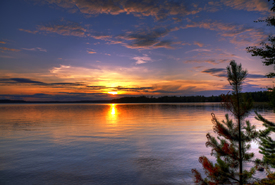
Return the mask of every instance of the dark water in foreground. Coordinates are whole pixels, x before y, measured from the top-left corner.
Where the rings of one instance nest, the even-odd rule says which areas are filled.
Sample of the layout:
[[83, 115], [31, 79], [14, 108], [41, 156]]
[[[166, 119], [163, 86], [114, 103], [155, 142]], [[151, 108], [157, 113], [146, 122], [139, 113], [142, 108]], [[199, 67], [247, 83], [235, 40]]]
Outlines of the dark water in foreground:
[[[19, 184], [23, 185], [36, 184], [118, 184], [122, 185], [141, 184], [192, 184], [191, 168], [203, 169], [197, 159], [202, 155], [209, 156], [210, 149], [205, 147], [205, 134], [212, 131], [211, 115], [213, 111], [219, 119], [224, 119], [225, 110], [217, 103], [184, 103], [180, 104], [34, 104], [0, 105], [0, 184]], [[261, 113], [271, 120], [275, 120], [275, 115], [271, 110], [259, 109]], [[256, 124], [258, 129], [261, 129], [261, 124], [255, 120], [253, 110], [248, 119], [252, 124]], [[257, 147], [255, 143], [251, 145], [253, 151], [257, 153]]]

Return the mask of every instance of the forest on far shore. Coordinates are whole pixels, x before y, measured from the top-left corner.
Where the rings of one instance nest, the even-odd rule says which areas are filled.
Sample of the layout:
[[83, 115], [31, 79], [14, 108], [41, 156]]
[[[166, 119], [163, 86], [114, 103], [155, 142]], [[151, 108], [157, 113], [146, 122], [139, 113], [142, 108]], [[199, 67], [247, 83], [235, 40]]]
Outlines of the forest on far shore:
[[[167, 96], [155, 97], [151, 96], [151, 97], [146, 96], [132, 97], [125, 97], [117, 99], [111, 100], [111, 103], [146, 103], [146, 102], [150, 103], [157, 102], [155, 103], [166, 102], [220, 102], [223, 100], [222, 99], [221, 95], [217, 96], [213, 96], [213, 95], [208, 97], [202, 96]], [[244, 93], [247, 98], [253, 98], [251, 99], [255, 102], [268, 102], [269, 100], [269, 92], [267, 91], [259, 91], [257, 92], [250, 92], [242, 93], [243, 95]]]

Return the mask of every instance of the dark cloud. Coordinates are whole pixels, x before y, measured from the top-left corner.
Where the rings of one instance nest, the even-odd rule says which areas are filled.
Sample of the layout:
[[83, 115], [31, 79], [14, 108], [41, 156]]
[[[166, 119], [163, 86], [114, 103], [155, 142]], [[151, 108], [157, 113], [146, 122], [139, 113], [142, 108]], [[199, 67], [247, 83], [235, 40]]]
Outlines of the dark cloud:
[[265, 75], [253, 74], [248, 74], [247, 77], [250, 78], [266, 78], [266, 76]]
[[22, 100], [39, 101], [71, 101], [94, 100], [99, 100], [114, 99], [114, 96], [104, 93], [72, 93], [60, 92], [62, 93], [54, 94], [46, 94], [42, 93], [27, 95], [16, 94], [14, 95], [4, 94], [0, 95], [0, 99]]
[[213, 74], [223, 72], [226, 70], [223, 68], [208, 68], [210, 69], [206, 69], [201, 72]]
[[45, 84], [45, 83], [38, 81], [36, 81], [24, 78], [11, 78], [7, 80], [9, 80], [15, 81], [15, 82], [20, 83], [24, 83], [39, 84]]
[[1, 80], [0, 78], [0, 83], [5, 84], [30, 84], [34, 85], [51, 86], [55, 87], [62, 86], [81, 86], [84, 84], [82, 83], [47, 83], [35, 80], [33, 80], [25, 78], [2, 78]]
[[82, 86], [85, 84], [81, 83], [49, 83], [46, 85], [59, 86]]
[[41, 31], [44, 32], [51, 33], [55, 33], [66, 36], [72, 36], [85, 37], [86, 35], [87, 30], [78, 23], [67, 21], [63, 21], [63, 20], [57, 23], [50, 23], [45, 25], [41, 25], [37, 26], [37, 30], [41, 32]]
[[102, 90], [104, 89], [113, 90], [120, 91], [118, 90], [129, 91], [137, 92], [140, 91], [144, 91], [153, 89], [153, 87], [127, 87], [119, 86], [115, 87], [99, 86], [87, 86], [83, 83], [82, 82], [70, 83], [47, 83], [35, 80], [33, 80], [25, 78], [3, 78], [1, 79], [0, 80], [0, 84], [7, 85], [19, 85], [23, 84], [27, 85], [27, 84], [31, 85], [35, 85], [44, 86], [55, 88], [64, 87], [68, 87], [81, 86], [94, 90]]
[[[129, 31], [123, 34], [114, 37], [111, 35], [92, 30], [87, 25], [83, 26], [78, 23], [64, 20], [59, 21], [50, 23], [42, 25], [37, 26], [36, 31], [39, 33], [48, 34], [53, 33], [65, 36], [88, 37], [93, 37], [91, 38], [107, 41], [107, 44], [121, 44], [127, 48], [138, 49], [147, 49], [166, 48], [171, 49], [175, 48], [171, 45], [178, 44], [180, 42], [174, 42], [170, 40], [162, 40], [163, 37], [167, 36], [170, 32], [175, 31], [180, 29], [177, 27], [170, 28], [162, 27], [158, 27], [142, 29], [135, 31]], [[23, 48], [26, 50], [35, 50], [35, 48], [29, 48], [31, 49]], [[20, 31], [24, 31], [23, 29], [19, 29]], [[27, 33], [33, 33], [32, 31]]]
[[166, 36], [167, 36], [169, 32], [177, 30], [176, 28], [167, 28], [161, 27], [163, 28], [153, 28], [144, 30], [140, 30], [133, 32], [128, 32], [124, 34], [120, 35], [116, 37], [116, 41], [115, 42], [109, 44], [123, 44], [125, 47], [135, 49], [150, 49], [163, 48], [167, 48], [171, 49], [173, 48], [172, 44], [178, 44], [174, 42], [169, 40], [162, 40], [160, 39]]
[[[26, 30], [22, 29], [19, 29], [19, 31], [24, 31], [24, 32], [36, 34], [37, 33], [41, 33], [45, 34], [54, 33], [65, 36], [87, 37], [91, 37], [95, 39], [106, 40], [107, 40], [113, 37], [110, 35], [109, 35], [89, 29], [89, 26], [86, 25], [84, 26], [76, 22], [68, 21], [61, 19], [63, 20], [47, 23], [49, 24], [39, 25], [37, 26], [35, 31]], [[26, 50], [30, 50], [39, 49], [41, 52], [41, 49], [42, 48], [30, 48], [32, 49], [23, 48]], [[42, 50], [42, 51], [46, 51], [44, 50]]]
[[211, 69], [206, 69], [200, 72], [205, 73], [210, 74], [210, 75], [218, 77], [227, 77], [226, 69], [224, 68], [209, 68]]
[[119, 86], [115, 87], [99, 86], [86, 86], [89, 88], [96, 90], [108, 89], [111, 90], [115, 90], [119, 91], [117, 90], [130, 91], [134, 91], [134, 92], [138, 91], [142, 91], [146, 90], [153, 89], [153, 87], [125, 87]]
[[7, 84], [16, 84], [14, 83], [23, 84], [34, 84], [45, 85], [45, 83], [38, 81], [33, 80], [25, 78], [2, 78], [1, 80], [0, 78], [0, 83]]
[[[218, 77], [227, 77], [227, 73], [225, 68], [209, 68], [211, 69], [206, 69], [200, 72], [205, 73], [210, 74], [210, 75]], [[249, 74], [248, 73], [247, 78], [265, 78], [265, 75], [255, 74]]]
[[50, 4], [54, 4], [61, 7], [68, 9], [72, 12], [80, 11], [82, 13], [92, 15], [107, 14], [116, 15], [124, 13], [133, 15], [137, 17], [148, 16], [152, 16], [156, 20], [164, 20], [170, 17], [177, 21], [181, 20], [181, 18], [187, 15], [194, 14], [198, 13], [202, 9], [196, 6], [191, 6], [189, 1], [177, 1], [157, 0], [159, 1], [153, 0], [120, 0], [122, 1], [116, 0], [72, 0], [46, 0], [42, 1]]
[[167, 40], [163, 41], [161, 41], [153, 46], [155, 47], [153, 48], [168, 48], [172, 49], [175, 48], [170, 45], [174, 44], [174, 42]]
[[86, 86], [89, 88], [98, 90], [101, 89], [106, 89], [106, 86]]
[[141, 91], [146, 90], [150, 90], [154, 88], [152, 87], [144, 87], [130, 88], [118, 86], [117, 88], [116, 86], [116, 90], [132, 91], [138, 91], [143, 90]]

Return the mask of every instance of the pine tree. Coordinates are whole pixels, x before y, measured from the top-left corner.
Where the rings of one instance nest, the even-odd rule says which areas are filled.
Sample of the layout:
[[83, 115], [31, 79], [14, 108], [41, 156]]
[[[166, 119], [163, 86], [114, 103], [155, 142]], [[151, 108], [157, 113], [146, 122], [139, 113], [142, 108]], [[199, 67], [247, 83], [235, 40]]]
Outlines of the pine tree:
[[266, 119], [261, 115], [256, 112], [256, 116], [257, 115], [255, 118], [260, 121], [264, 123], [262, 124], [267, 128], [264, 130], [260, 131], [260, 148], [259, 146], [260, 151], [259, 152], [264, 155], [263, 156], [262, 162], [268, 169], [268, 166], [275, 168], [275, 140], [273, 140], [270, 136], [271, 132], [275, 133], [275, 123], [272, 122]]
[[243, 169], [243, 163], [248, 162], [253, 158], [254, 154], [247, 151], [251, 148], [249, 142], [257, 138], [257, 133], [254, 126], [251, 125], [249, 121], [244, 121], [244, 119], [248, 114], [252, 107], [252, 103], [251, 99], [246, 99], [241, 93], [242, 84], [247, 75], [247, 71], [242, 69], [241, 64], [237, 65], [235, 61], [231, 61], [230, 66], [227, 67], [227, 73], [228, 79], [233, 91], [231, 95], [223, 95], [223, 106], [233, 114], [236, 121], [235, 123], [229, 118], [228, 114], [225, 115], [226, 119], [220, 122], [212, 112], [212, 121], [214, 125], [213, 130], [217, 135], [217, 137], [211, 136], [210, 132], [206, 135], [207, 139], [206, 146], [212, 148], [211, 156], [212, 155], [216, 156], [216, 162], [214, 165], [207, 157], [203, 156], [199, 157], [199, 162], [202, 163], [207, 178], [203, 179], [200, 173], [196, 169], [192, 169], [192, 173], [194, 173], [195, 179], [195, 183], [203, 185], [210, 184], [228, 184], [235, 183], [244, 184], [250, 179], [255, 172], [255, 168], [252, 168], [248, 171]]
[[[274, 140], [270, 137], [271, 133], [275, 133], [275, 123], [268, 120], [263, 117], [263, 116], [256, 112], [256, 119], [262, 122], [265, 127], [265, 129], [259, 132], [260, 142], [260, 148], [259, 146], [260, 151], [263, 155], [263, 158], [261, 162], [268, 169], [269, 166], [275, 168], [275, 140]], [[247, 51], [253, 54], [251, 55], [254, 56], [259, 56], [264, 60], [262, 61], [264, 65], [269, 66], [274, 65], [274, 71], [275, 69], [275, 36], [270, 35], [268, 41], [266, 42], [261, 43], [262, 47], [247, 47]], [[273, 87], [274, 88], [269, 88], [269, 93], [270, 95], [269, 102], [275, 113], [275, 88]], [[275, 16], [270, 16], [272, 17], [269, 17], [264, 20], [259, 20], [255, 22], [266, 22], [268, 27], [269, 26], [275, 26]], [[270, 72], [267, 76], [267, 77], [271, 78], [275, 77], [275, 73], [274, 72]], [[273, 0], [273, 5], [271, 9], [270, 10], [275, 13], [275, 0]]]

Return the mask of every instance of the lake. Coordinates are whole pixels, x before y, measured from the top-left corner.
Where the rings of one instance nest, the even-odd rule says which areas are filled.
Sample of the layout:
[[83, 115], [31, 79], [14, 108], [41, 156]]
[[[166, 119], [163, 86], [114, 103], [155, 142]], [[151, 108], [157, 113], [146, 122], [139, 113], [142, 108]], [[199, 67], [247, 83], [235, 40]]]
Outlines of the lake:
[[[139, 184], [143, 185], [150, 184], [193, 184], [191, 169], [196, 168], [202, 172], [202, 168], [198, 160], [201, 155], [209, 156], [211, 150], [205, 147], [206, 133], [212, 131], [211, 113], [213, 112], [219, 120], [225, 119], [226, 110], [217, 103], [165, 103], [161, 104], [0, 104], [0, 184], [28, 185], [33, 184], [85, 184], [102, 185], [106, 184], [133, 185]], [[256, 110], [270, 120], [275, 120], [275, 114], [270, 110], [263, 107]], [[257, 126], [257, 129], [262, 129], [261, 123], [254, 119], [255, 114], [252, 110], [247, 119]], [[256, 156], [259, 156], [256, 143], [252, 143], [252, 151], [256, 152]], [[265, 172], [258, 172], [260, 176]]]

